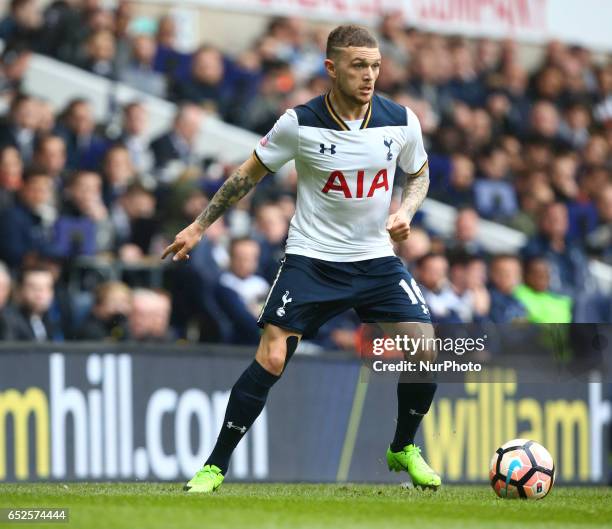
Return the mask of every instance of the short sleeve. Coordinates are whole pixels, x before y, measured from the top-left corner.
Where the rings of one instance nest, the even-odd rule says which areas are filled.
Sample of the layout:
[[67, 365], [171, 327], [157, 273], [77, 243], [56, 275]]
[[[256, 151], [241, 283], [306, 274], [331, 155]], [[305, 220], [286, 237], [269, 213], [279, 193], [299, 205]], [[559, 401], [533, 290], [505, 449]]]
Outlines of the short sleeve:
[[280, 117], [267, 135], [261, 139], [255, 149], [254, 154], [264, 167], [271, 172], [276, 172], [286, 163], [295, 158], [297, 153], [299, 128], [297, 116], [294, 110], [289, 109]]
[[427, 164], [427, 155], [424, 147], [422, 133], [418, 118], [412, 110], [406, 108], [407, 114], [407, 131], [406, 140], [400, 152], [398, 161], [401, 169], [408, 175], [415, 176], [421, 173], [425, 168]]

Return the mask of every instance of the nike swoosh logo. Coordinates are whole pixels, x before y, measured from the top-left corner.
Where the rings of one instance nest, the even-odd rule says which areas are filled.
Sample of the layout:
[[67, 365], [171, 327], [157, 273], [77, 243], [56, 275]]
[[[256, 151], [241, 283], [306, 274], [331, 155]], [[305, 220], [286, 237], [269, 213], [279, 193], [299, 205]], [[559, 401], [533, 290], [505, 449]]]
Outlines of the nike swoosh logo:
[[512, 460], [509, 466], [508, 471], [506, 478], [506, 495], [507, 497], [508, 487], [510, 483], [510, 480], [514, 471], [522, 468], [522, 464], [520, 460], [516, 459]]

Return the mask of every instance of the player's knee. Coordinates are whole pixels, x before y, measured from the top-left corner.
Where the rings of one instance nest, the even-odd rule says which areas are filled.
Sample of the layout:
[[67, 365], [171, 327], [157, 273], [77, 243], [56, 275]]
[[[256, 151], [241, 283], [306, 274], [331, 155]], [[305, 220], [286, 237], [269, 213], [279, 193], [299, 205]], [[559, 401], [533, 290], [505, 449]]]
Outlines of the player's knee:
[[258, 360], [262, 367], [271, 373], [278, 376], [281, 375], [285, 365], [285, 361], [287, 353], [285, 340], [277, 339], [279, 340], [274, 340], [267, 343], [262, 355]]
[[413, 360], [417, 361], [430, 362], [434, 362], [437, 357], [437, 350], [433, 344], [428, 344], [430, 345], [425, 345], [417, 350], [414, 355]]

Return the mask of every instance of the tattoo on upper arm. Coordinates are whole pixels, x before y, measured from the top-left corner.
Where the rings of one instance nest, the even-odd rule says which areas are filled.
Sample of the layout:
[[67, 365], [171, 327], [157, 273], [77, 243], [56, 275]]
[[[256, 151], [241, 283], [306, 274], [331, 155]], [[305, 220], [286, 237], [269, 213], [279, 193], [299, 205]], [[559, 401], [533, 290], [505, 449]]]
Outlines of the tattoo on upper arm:
[[213, 223], [220, 217], [234, 204], [246, 195], [258, 182], [252, 179], [248, 173], [245, 173], [243, 168], [239, 167], [224, 183], [221, 187], [215, 194], [204, 211], [197, 217], [196, 221], [201, 227], [205, 229]]
[[430, 182], [428, 169], [425, 169], [422, 173], [414, 177], [407, 176], [403, 189], [402, 196], [402, 207], [406, 212], [410, 221], [426, 197]]

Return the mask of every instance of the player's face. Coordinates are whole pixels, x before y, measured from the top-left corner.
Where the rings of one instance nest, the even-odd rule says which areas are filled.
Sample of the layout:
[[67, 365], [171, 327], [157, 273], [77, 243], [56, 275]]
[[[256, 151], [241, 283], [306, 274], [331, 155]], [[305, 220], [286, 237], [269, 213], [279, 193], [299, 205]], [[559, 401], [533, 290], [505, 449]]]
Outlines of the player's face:
[[356, 47], [341, 48], [334, 59], [326, 59], [327, 70], [333, 81], [335, 89], [339, 91], [345, 98], [358, 104], [367, 104], [373, 96], [375, 83], [379, 75], [381, 60], [381, 55], [378, 48]]

